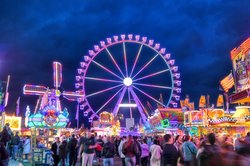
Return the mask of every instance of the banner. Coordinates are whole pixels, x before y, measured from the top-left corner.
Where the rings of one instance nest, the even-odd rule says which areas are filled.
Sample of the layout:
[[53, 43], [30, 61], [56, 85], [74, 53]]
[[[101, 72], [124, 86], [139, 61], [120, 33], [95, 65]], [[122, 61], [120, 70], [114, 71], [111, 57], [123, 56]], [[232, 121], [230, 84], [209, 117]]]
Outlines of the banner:
[[199, 103], [199, 107], [201, 108], [205, 108], [206, 106], [206, 98], [203, 94], [200, 98]]
[[217, 102], [217, 107], [223, 107], [224, 105], [224, 100], [223, 95], [220, 94], [218, 97]]

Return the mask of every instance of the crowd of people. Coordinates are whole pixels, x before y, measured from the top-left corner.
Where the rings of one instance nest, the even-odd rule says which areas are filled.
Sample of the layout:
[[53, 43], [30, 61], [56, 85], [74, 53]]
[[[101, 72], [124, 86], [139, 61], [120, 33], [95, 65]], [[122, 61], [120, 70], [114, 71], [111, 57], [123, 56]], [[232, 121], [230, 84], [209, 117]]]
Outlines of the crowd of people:
[[115, 165], [115, 161], [121, 160], [122, 166], [199, 166], [247, 166], [250, 162], [250, 131], [245, 138], [237, 136], [236, 138], [226, 135], [219, 136], [218, 134], [211, 133], [206, 136], [203, 136], [199, 138], [195, 136], [192, 137], [188, 135], [180, 135], [174, 136], [170, 134], [166, 134], [163, 136], [145, 137], [130, 136], [97, 136], [93, 133], [89, 132], [85, 132], [83, 136], [76, 136], [74, 135], [68, 140], [62, 137], [62, 143], [60, 143], [60, 138], [56, 138], [56, 140], [52, 147], [54, 162], [55, 166], [59, 163], [64, 166], [67, 160], [69, 160], [69, 165], [75, 165], [80, 162], [82, 166], [92, 166], [95, 159], [96, 165], [111, 166]]
[[14, 160], [18, 160], [24, 162], [28, 162], [28, 157], [30, 153], [31, 155], [31, 146], [30, 137], [28, 136], [19, 136], [19, 132], [17, 132], [13, 133], [9, 126], [9, 123], [5, 123], [7, 124], [3, 127], [3, 129], [0, 133], [0, 165], [7, 166], [8, 166], [9, 160], [11, 158]]
[[[123, 164], [121, 166], [225, 166], [247, 166], [250, 162], [250, 131], [244, 138], [239, 135], [235, 137], [227, 135], [222, 135], [211, 133], [205, 136], [195, 137], [197, 136], [181, 135], [166, 134], [163, 136], [150, 136], [140, 137], [128, 135], [129, 136], [97, 136], [94, 132], [86, 131], [80, 135], [73, 134], [69, 137], [63, 135], [60, 137], [56, 137], [54, 142], [51, 145], [51, 149], [54, 166], [74, 166], [78, 165], [85, 166], [99, 165], [108, 166], [114, 166], [117, 161]], [[31, 144], [29, 136], [20, 137], [17, 131], [14, 135], [7, 123], [0, 134], [0, 165], [7, 166], [10, 158], [17, 160], [28, 161], [29, 155], [31, 152]], [[41, 141], [37, 140], [37, 148], [45, 148], [45, 144]]]

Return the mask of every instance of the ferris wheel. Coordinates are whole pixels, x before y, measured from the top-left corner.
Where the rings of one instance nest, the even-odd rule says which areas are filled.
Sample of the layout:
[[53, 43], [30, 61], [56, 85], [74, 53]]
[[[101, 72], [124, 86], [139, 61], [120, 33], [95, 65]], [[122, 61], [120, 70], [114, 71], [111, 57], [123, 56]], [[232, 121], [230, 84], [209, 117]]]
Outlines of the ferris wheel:
[[[77, 72], [75, 87], [84, 92], [85, 96], [81, 101], [80, 109], [84, 111], [84, 116], [89, 116], [89, 123], [94, 119], [99, 118], [99, 114], [104, 111], [109, 111], [116, 117], [119, 111], [129, 112], [131, 119], [133, 114], [139, 113], [143, 121], [147, 121], [149, 114], [146, 110], [146, 107], [178, 107], [177, 101], [180, 99], [181, 87], [180, 73], [178, 71], [178, 66], [175, 65], [175, 60], [170, 58], [170, 53], [167, 53], [165, 48], [161, 48], [159, 43], [155, 43], [154, 40], [136, 35], [129, 34], [129, 35], [112, 36], [114, 38], [107, 38], [106, 41], [100, 41], [100, 45], [94, 45], [93, 50], [89, 50], [87, 55], [85, 55], [80, 63], [80, 67]], [[162, 100], [159, 100], [159, 96], [161, 96]]]

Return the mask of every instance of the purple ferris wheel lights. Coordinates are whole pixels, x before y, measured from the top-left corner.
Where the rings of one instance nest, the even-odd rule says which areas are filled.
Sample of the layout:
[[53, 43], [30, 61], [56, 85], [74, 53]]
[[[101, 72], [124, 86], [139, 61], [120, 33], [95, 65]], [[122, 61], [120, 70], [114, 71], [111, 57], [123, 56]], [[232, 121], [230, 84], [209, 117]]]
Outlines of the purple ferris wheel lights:
[[135, 35], [135, 40], [138, 41], [140, 40], [140, 35]]
[[159, 54], [165, 54], [166, 48], [161, 48], [159, 52], [161, 53]]
[[112, 43], [112, 39], [110, 38], [108, 38], [106, 39], [108, 44], [111, 44]]
[[114, 36], [113, 37], [114, 41], [117, 42], [119, 41], [119, 37], [116, 35]]
[[95, 51], [99, 51], [100, 49], [99, 45], [94, 45], [94, 49]]
[[174, 82], [177, 86], [181, 86], [181, 81], [179, 80], [175, 80]]
[[166, 60], [169, 60], [171, 56], [170, 52], [169, 54], [168, 52], [167, 54], [163, 56]]
[[129, 40], [132, 40], [133, 38], [133, 34], [129, 34], [128, 37]]
[[159, 42], [158, 44], [157, 42], [154, 47], [154, 49], [159, 50], [160, 46]]
[[142, 43], [146, 43], [147, 41], [147, 37], [142, 37]]
[[149, 46], [152, 46], [154, 44], [154, 40], [149, 40], [148, 43]]
[[125, 40], [126, 36], [127, 35], [123, 34], [121, 36], [121, 40]]
[[106, 46], [105, 41], [100, 41], [100, 43], [101, 47], [105, 47]]
[[178, 70], [178, 66], [175, 66], [171, 67], [172, 71], [177, 72]]

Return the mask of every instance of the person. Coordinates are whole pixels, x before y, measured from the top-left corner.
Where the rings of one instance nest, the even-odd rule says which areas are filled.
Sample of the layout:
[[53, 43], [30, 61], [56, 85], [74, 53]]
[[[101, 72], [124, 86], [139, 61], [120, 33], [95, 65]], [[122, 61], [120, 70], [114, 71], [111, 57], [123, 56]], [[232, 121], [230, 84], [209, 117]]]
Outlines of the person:
[[9, 155], [7, 149], [5, 148], [5, 144], [2, 142], [0, 142], [0, 166], [8, 166], [9, 160]]
[[59, 154], [60, 140], [58, 136], [57, 138], [56, 136], [55, 141], [52, 145], [51, 147], [52, 155], [52, 156], [54, 160], [54, 166], [58, 166], [58, 165], [60, 161]]
[[88, 138], [84, 140], [81, 144], [79, 152], [78, 159], [80, 159], [81, 158], [80, 156], [82, 155], [82, 166], [92, 166], [94, 155], [95, 154], [94, 151], [97, 146], [96, 143], [95, 139], [94, 134], [90, 133], [91, 132], [86, 132], [87, 137]]
[[174, 143], [173, 137], [169, 134], [165, 134], [164, 137], [165, 144], [164, 142], [163, 147], [162, 160], [163, 158], [162, 165], [165, 166], [177, 166], [178, 152], [177, 148], [174, 146], [173, 141]]
[[118, 150], [119, 155], [122, 160], [122, 166], [125, 166], [125, 156], [122, 152], [122, 149], [123, 145], [126, 141], [126, 136], [123, 136], [121, 140], [119, 145]]
[[107, 140], [107, 144], [106, 142], [103, 146], [101, 155], [102, 155], [104, 159], [103, 160], [103, 166], [113, 166], [114, 164], [115, 149], [115, 145], [114, 144], [110, 142], [110, 138], [108, 135]]
[[73, 166], [71, 165], [75, 166], [77, 161], [77, 146], [78, 142], [77, 139], [76, 139], [74, 134], [73, 133], [68, 143], [69, 157], [69, 166]]
[[154, 144], [150, 146], [150, 150], [151, 156], [150, 161], [150, 165], [155, 166], [160, 166], [161, 162], [161, 158], [162, 150], [159, 144], [159, 140], [158, 139], [154, 139], [153, 143]]
[[64, 166], [65, 166], [65, 162], [67, 154], [67, 141], [65, 140], [63, 140], [61, 145], [59, 147], [59, 157], [61, 161], [61, 165]]
[[196, 157], [197, 149], [194, 143], [190, 141], [191, 139], [192, 138], [188, 135], [186, 135], [183, 137], [183, 141], [182, 148], [181, 147], [183, 157], [184, 163], [185, 166], [189, 166], [196, 165]]
[[136, 156], [139, 152], [138, 147], [134, 141], [131, 135], [129, 135], [128, 138], [128, 140], [124, 143], [122, 148], [122, 152], [125, 156], [125, 165], [128, 166], [135, 166], [136, 162]]
[[138, 153], [136, 155], [136, 166], [139, 166], [141, 163], [141, 156], [142, 150], [140, 144], [138, 140], [138, 137], [136, 136], [132, 137], [134, 138], [134, 141], [138, 149]]
[[9, 123], [5, 123], [7, 124], [3, 127], [3, 129], [1, 133], [1, 138], [0, 142], [3, 142], [5, 146], [6, 149], [8, 149], [8, 143], [11, 139], [11, 133], [9, 125]]
[[97, 146], [95, 150], [96, 154], [96, 158], [97, 158], [98, 165], [100, 165], [101, 160], [101, 156], [102, 148], [104, 143], [100, 134], [97, 140]]
[[141, 155], [141, 166], [147, 166], [148, 165], [149, 153], [149, 147], [147, 143], [147, 140], [145, 139], [143, 139], [141, 146], [140, 144], [142, 152]]
[[16, 132], [15, 136], [13, 136], [11, 140], [12, 150], [12, 159], [16, 160], [16, 159], [18, 152], [18, 147], [20, 146], [18, 146], [20, 142], [20, 137], [18, 136], [18, 132]]
[[27, 162], [28, 162], [28, 156], [30, 153], [31, 147], [30, 143], [30, 139], [29, 136], [26, 136], [25, 139], [23, 146], [23, 153], [25, 156], [25, 160], [22, 161]]
[[250, 144], [250, 132], [247, 132], [247, 134], [245, 138], [245, 142], [248, 144]]
[[215, 166], [219, 166], [223, 165], [222, 160], [220, 147], [219, 146], [215, 144], [216, 140], [214, 133], [209, 133], [207, 137], [208, 138], [208, 142], [204, 142], [201, 146], [197, 153], [197, 160], [198, 158], [197, 165], [200, 166], [211, 166], [209, 165]]

